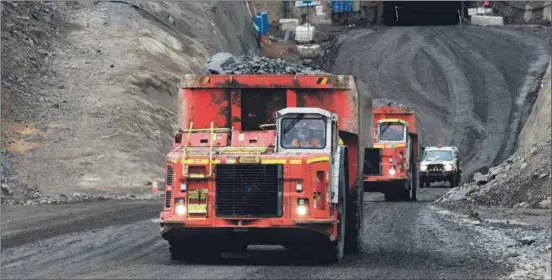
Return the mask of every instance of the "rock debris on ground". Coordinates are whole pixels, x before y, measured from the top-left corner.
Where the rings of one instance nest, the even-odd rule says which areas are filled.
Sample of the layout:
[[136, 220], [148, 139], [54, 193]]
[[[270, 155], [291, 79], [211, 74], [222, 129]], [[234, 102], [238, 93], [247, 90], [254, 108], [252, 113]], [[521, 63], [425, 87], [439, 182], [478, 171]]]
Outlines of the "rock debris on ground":
[[[498, 279], [545, 279], [549, 277], [551, 272], [550, 245], [551, 231], [548, 214], [541, 211], [533, 213], [523, 213], [518, 209], [500, 210], [495, 208], [479, 209], [486, 212], [481, 217], [475, 218], [471, 215], [464, 215], [441, 209], [433, 209], [445, 218], [473, 231], [478, 233], [478, 244], [495, 258], [495, 263], [499, 263], [510, 267], [511, 272]], [[503, 219], [495, 219], [499, 216]]]
[[528, 152], [518, 151], [500, 165], [490, 168], [488, 172], [484, 174], [478, 172], [473, 175], [474, 181], [451, 190], [435, 203], [445, 206], [449, 205], [470, 204], [510, 207], [531, 207], [550, 208], [551, 189], [550, 187], [552, 174], [551, 173], [550, 157], [551, 149], [551, 140], [535, 144]]

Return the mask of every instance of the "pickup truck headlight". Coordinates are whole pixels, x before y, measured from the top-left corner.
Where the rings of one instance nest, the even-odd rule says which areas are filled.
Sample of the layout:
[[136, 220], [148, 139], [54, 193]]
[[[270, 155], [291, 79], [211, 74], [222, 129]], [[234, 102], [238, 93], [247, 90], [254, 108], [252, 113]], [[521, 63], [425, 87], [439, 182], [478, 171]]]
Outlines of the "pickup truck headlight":
[[454, 169], [454, 165], [452, 164], [445, 164], [444, 167], [444, 171], [452, 171]]
[[427, 165], [420, 165], [420, 171], [425, 172], [423, 171], [427, 171]]

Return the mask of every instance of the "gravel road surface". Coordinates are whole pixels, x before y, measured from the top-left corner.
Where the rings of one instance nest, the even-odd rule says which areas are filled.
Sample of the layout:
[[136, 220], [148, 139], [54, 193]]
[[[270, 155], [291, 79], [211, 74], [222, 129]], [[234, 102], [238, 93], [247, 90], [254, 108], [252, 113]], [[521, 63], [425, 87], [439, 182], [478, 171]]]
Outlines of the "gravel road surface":
[[549, 47], [538, 37], [510, 30], [469, 26], [440, 26], [436, 27], [408, 27], [398, 28], [380, 27], [373, 29], [353, 29], [339, 37], [339, 50], [334, 62], [327, 71], [338, 74], [350, 74], [366, 80], [376, 98], [387, 98], [397, 100], [403, 104], [417, 107], [424, 129], [423, 142], [427, 145], [457, 145], [461, 153], [463, 165], [463, 179], [467, 179], [472, 173], [493, 164], [499, 163], [510, 155], [514, 150], [522, 119], [527, 113], [536, 95], [538, 80], [545, 72], [549, 56]]
[[71, 278], [134, 278], [253, 279], [312, 278], [316, 279], [365, 278], [406, 278], [433, 279], [487, 278], [506, 273], [505, 269], [492, 261], [494, 257], [484, 252], [478, 244], [478, 236], [442, 219], [430, 209], [431, 202], [443, 194], [448, 188], [420, 189], [419, 202], [384, 203], [380, 194], [366, 194], [364, 243], [365, 251], [361, 256], [348, 256], [342, 264], [326, 266], [300, 265], [281, 247], [250, 247], [247, 254], [230, 256], [220, 265], [192, 265], [170, 261], [167, 243], [160, 237], [158, 224], [152, 222], [160, 208], [159, 201], [107, 201], [66, 206], [2, 206], [2, 279]]

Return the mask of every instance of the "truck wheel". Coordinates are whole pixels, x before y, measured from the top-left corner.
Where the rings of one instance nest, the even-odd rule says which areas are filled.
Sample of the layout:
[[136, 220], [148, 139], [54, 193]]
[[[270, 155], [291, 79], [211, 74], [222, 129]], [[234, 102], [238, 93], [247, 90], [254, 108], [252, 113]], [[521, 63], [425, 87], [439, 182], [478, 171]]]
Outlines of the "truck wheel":
[[349, 209], [347, 210], [345, 242], [345, 253], [357, 253], [361, 251], [361, 237], [359, 223], [362, 223], [362, 206], [359, 200], [358, 194], [356, 189], [352, 189], [354, 190], [348, 192], [347, 199], [347, 206]]
[[397, 196], [395, 192], [393, 191], [388, 191], [384, 192], [384, 200], [387, 202], [393, 202], [397, 200], [396, 198]]
[[425, 180], [424, 182], [425, 188], [430, 188], [430, 184], [429, 180]]
[[343, 194], [347, 189], [342, 187], [339, 192], [339, 203], [337, 204], [338, 218], [339, 221], [338, 226], [338, 235], [336, 241], [330, 241], [324, 246], [314, 246], [306, 250], [310, 252], [306, 254], [313, 254], [314, 258], [318, 261], [319, 260], [324, 263], [338, 263], [342, 261], [344, 256], [345, 250], [345, 239], [347, 235], [347, 225], [348, 219], [346, 211], [347, 201], [346, 197], [347, 193]]
[[450, 187], [453, 188], [458, 186], [458, 180], [456, 175], [453, 175], [451, 180], [450, 183]]
[[402, 190], [401, 193], [400, 201], [410, 201], [411, 199], [411, 195], [410, 190], [404, 189], [406, 190]]
[[339, 203], [338, 212], [338, 216], [339, 220], [338, 229], [339, 234], [336, 241], [332, 242], [333, 251], [331, 261], [336, 262], [341, 262], [343, 259], [345, 250], [345, 246], [347, 226], [348, 221], [346, 212], [347, 206], [346, 192], [348, 188], [344, 187], [341, 188], [340, 193], [343, 193], [340, 198], [341, 202]]

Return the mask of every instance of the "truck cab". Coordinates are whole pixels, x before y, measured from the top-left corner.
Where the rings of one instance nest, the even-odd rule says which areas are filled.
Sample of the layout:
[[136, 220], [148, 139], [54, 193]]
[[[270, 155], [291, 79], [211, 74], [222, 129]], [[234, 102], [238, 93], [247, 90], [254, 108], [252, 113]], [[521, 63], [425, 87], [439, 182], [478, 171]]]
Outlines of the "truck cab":
[[403, 108], [399, 107], [386, 106], [373, 109], [374, 129], [374, 148], [369, 155], [365, 156], [365, 168], [364, 191], [371, 192], [379, 192], [383, 193], [386, 201], [417, 201], [416, 191], [418, 179], [417, 174], [416, 158], [418, 157], [419, 140], [419, 133], [417, 130], [419, 126], [415, 109], [407, 107]]
[[420, 163], [420, 182], [425, 187], [430, 187], [430, 184], [434, 182], [449, 182], [451, 188], [458, 186], [461, 176], [460, 161], [458, 148], [454, 146], [442, 146], [440, 145], [435, 147], [425, 147], [424, 150], [422, 159]]

